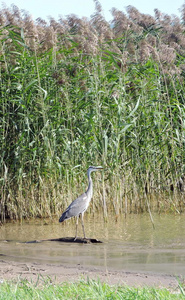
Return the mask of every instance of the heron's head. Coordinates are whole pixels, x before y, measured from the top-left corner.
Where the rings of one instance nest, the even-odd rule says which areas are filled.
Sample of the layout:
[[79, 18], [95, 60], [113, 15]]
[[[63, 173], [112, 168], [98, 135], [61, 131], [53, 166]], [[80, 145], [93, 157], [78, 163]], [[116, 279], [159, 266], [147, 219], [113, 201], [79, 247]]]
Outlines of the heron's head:
[[90, 166], [87, 171], [88, 175], [89, 174], [94, 171], [97, 171], [103, 169], [103, 167], [101, 166]]

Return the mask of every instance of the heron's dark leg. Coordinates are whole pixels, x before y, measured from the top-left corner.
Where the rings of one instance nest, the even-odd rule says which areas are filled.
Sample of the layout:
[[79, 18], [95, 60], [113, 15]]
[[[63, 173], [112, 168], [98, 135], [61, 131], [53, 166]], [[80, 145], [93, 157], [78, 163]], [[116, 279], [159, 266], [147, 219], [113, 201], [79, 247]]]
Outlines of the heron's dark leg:
[[81, 217], [82, 229], [83, 229], [84, 239], [86, 239], [84, 226], [83, 217], [84, 214], [82, 212]]
[[77, 238], [77, 234], [78, 226], [78, 217], [80, 216], [77, 216], [76, 219], [76, 232], [74, 242]]

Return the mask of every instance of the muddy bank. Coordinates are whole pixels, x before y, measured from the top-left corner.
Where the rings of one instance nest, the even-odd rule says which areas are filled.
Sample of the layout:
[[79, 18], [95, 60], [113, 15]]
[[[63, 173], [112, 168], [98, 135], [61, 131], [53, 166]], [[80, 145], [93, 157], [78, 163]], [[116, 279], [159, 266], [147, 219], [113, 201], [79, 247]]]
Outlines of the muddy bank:
[[151, 227], [151, 222], [148, 215], [130, 215], [115, 222], [113, 217], [106, 224], [100, 215], [95, 218], [87, 218], [86, 222], [87, 236], [93, 238], [97, 238], [104, 243], [85, 244], [60, 242], [61, 237], [66, 237], [73, 236], [74, 232], [74, 223], [66, 222], [62, 227], [57, 220], [46, 224], [41, 220], [37, 220], [20, 223], [8, 223], [0, 227], [0, 282], [5, 279], [14, 279], [23, 278], [34, 281], [40, 276], [40, 281], [49, 278], [54, 282], [73, 281], [89, 278], [99, 279], [110, 284], [127, 284], [131, 286], [154, 286], [172, 288], [176, 288], [178, 284], [175, 274], [185, 277], [185, 220], [184, 215], [177, 216], [169, 215], [155, 215], [155, 230]]
[[11, 280], [26, 279], [33, 282], [37, 281], [39, 275], [39, 279], [42, 283], [46, 279], [50, 278], [53, 282], [58, 283], [66, 281], [74, 282], [79, 280], [83, 278], [84, 279], [90, 278], [93, 279], [99, 279], [104, 282], [111, 284], [126, 284], [132, 286], [144, 286], [161, 287], [165, 287], [171, 289], [177, 288], [178, 284], [176, 277], [171, 275], [149, 273], [131, 272], [122, 271], [104, 270], [100, 268], [90, 267], [85, 267], [80, 265], [72, 266], [67, 267], [61, 264], [53, 264], [27, 263], [23, 263], [12, 261], [7, 261], [1, 258], [0, 263], [0, 282], [7, 280]]

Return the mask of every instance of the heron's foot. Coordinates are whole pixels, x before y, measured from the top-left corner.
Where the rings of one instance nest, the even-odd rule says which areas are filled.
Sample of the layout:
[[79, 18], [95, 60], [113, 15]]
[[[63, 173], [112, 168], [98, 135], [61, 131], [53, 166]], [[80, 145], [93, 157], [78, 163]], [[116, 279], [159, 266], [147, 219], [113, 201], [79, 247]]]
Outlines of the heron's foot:
[[79, 238], [81, 240], [87, 241], [88, 240], [85, 235], [83, 238], [80, 238], [76, 236], [75, 235], [74, 242]]

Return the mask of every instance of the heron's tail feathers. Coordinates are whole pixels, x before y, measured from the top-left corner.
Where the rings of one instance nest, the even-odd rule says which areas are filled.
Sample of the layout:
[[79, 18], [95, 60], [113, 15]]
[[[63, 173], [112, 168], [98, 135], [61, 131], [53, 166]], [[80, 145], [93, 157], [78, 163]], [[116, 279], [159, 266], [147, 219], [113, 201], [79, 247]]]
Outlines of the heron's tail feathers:
[[67, 216], [65, 211], [60, 218], [59, 221], [59, 222], [63, 222], [66, 218], [67, 220]]

